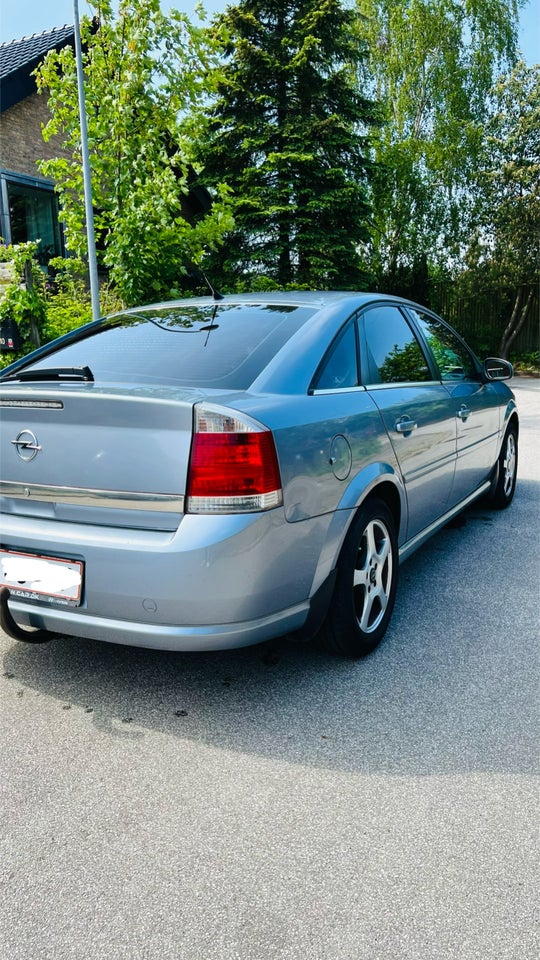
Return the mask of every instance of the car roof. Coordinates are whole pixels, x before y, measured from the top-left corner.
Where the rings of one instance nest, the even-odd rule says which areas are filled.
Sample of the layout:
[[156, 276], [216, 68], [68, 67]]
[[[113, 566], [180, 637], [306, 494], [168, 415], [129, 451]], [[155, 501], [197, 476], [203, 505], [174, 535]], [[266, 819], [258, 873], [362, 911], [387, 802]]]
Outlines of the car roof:
[[[104, 323], [118, 321], [122, 324], [122, 318], [147, 319], [154, 311], [167, 313], [189, 309], [201, 309], [205, 312], [238, 306], [259, 311], [274, 307], [288, 312], [287, 308], [300, 308], [312, 314], [277, 350], [276, 354], [262, 366], [249, 382], [253, 389], [278, 393], [302, 390], [303, 379], [311, 376], [331, 338], [336, 335], [344, 322], [365, 306], [386, 303], [417, 305], [402, 298], [379, 292], [361, 291], [327, 291], [293, 290], [289, 291], [265, 291], [226, 295], [219, 298], [209, 296], [178, 299], [126, 308], [116, 313], [89, 323], [56, 341], [57, 348], [75, 344], [82, 332], [82, 338], [101, 328]], [[8, 372], [33, 362], [43, 362], [48, 354], [46, 345], [14, 364]], [[314, 368], [306, 375], [304, 367], [310, 364]], [[245, 385], [238, 385], [238, 389], [247, 389], [247, 380]]]
[[150, 309], [170, 309], [177, 305], [207, 305], [212, 303], [247, 304], [253, 303], [264, 304], [294, 304], [311, 306], [315, 309], [322, 309], [348, 301], [358, 307], [374, 300], [404, 302], [402, 298], [375, 292], [343, 291], [315, 291], [294, 290], [290, 291], [275, 291], [253, 292], [241, 294], [223, 294], [219, 301], [209, 296], [160, 302], [126, 309], [121, 313], [136, 313], [146, 311]]

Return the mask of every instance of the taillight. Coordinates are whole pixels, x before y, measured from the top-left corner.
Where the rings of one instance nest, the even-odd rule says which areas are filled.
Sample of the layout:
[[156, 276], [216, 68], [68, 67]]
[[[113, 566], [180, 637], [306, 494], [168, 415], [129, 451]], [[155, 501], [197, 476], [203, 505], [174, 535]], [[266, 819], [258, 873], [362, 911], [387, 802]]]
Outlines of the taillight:
[[247, 416], [240, 419], [233, 412], [217, 406], [204, 404], [195, 406], [194, 432], [188, 473], [186, 513], [220, 513], [255, 512], [275, 508], [283, 503], [279, 466], [272, 433]]

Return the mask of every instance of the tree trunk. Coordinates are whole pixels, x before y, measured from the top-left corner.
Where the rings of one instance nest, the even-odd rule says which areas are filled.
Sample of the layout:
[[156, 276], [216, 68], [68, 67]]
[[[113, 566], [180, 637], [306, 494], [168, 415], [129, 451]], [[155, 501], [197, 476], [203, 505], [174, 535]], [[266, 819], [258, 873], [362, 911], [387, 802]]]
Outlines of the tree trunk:
[[520, 286], [517, 292], [510, 320], [503, 333], [499, 348], [500, 358], [507, 359], [512, 345], [525, 324], [533, 301], [534, 293], [534, 287], [530, 287], [525, 303], [523, 304], [524, 288]]

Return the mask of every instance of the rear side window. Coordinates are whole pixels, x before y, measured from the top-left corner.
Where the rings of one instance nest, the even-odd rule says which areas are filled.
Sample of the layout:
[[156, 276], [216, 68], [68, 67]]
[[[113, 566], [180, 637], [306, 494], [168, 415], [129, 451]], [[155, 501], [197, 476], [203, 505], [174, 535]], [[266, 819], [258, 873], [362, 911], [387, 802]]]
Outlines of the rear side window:
[[361, 369], [364, 384], [381, 384], [405, 382], [424, 382], [432, 379], [431, 372], [419, 342], [404, 316], [397, 307], [386, 305], [367, 310], [363, 317], [364, 338], [366, 357]]
[[350, 322], [331, 348], [316, 379], [315, 390], [337, 390], [358, 385], [357, 352], [355, 327], [354, 323]]
[[287, 341], [316, 311], [312, 307], [284, 304], [223, 304], [169, 306], [155, 310], [147, 309], [109, 318], [85, 336], [32, 364], [32, 368], [56, 366], [89, 366], [96, 381], [147, 382], [169, 383], [188, 386], [246, 389]]

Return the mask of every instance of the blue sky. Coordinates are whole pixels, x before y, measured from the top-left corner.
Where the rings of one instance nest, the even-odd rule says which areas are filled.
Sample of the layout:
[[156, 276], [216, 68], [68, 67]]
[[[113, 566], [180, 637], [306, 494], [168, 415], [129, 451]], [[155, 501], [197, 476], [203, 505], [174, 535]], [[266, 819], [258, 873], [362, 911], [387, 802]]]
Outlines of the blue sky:
[[[73, 0], [3, 0], [0, 4], [0, 42], [4, 42], [73, 22]], [[522, 53], [527, 64], [540, 63], [540, 0], [529, 0], [521, 13], [519, 37]], [[205, 0], [204, 6], [209, 14], [224, 9], [227, 0]], [[191, 14], [195, 5], [195, 0], [186, 0], [182, 2], [177, 1], [173, 4]], [[79, 0], [80, 16], [88, 9], [85, 0]]]

